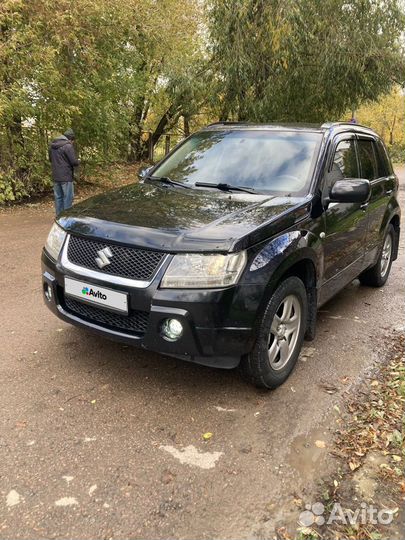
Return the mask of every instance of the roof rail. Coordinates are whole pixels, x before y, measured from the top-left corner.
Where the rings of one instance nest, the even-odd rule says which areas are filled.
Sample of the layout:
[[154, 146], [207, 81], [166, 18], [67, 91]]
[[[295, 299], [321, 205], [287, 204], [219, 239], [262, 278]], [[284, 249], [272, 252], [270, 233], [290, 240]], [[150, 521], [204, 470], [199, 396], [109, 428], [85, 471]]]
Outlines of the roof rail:
[[372, 131], [370, 127], [357, 123], [355, 123], [347, 121], [339, 121], [335, 122], [326, 122], [322, 124], [321, 128], [328, 129], [337, 126], [343, 126], [347, 125], [353, 127], [358, 127], [368, 129]]
[[220, 121], [212, 123], [211, 123], [206, 126], [206, 127], [210, 127], [218, 125], [245, 125], [250, 123], [250, 122], [232, 121]]

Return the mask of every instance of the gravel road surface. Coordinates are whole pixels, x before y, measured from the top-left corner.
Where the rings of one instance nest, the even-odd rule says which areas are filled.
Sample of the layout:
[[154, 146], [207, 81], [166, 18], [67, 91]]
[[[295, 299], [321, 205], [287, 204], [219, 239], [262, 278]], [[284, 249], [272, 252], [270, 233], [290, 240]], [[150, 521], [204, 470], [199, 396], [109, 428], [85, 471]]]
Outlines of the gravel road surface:
[[[393, 330], [403, 331], [405, 289], [403, 244], [387, 285], [382, 289], [365, 288], [355, 281], [320, 310], [316, 341], [307, 344], [293, 374], [284, 386], [268, 394], [244, 384], [236, 373], [205, 368], [113, 343], [61, 322], [46, 309], [41, 298], [40, 252], [52, 221], [52, 208], [41, 204], [0, 212], [0, 321], [0, 538], [29, 539], [34, 538], [87, 539], [102, 538], [191, 539], [272, 538], [276, 527], [297, 523], [299, 512], [293, 501], [296, 497], [309, 502], [319, 479], [333, 469], [333, 459], [328, 453], [328, 445], [336, 425], [335, 405], [339, 405], [382, 357], [386, 341]], [[405, 169], [400, 169], [401, 186], [405, 185]], [[213, 435], [207, 441], [202, 438], [207, 431]]]

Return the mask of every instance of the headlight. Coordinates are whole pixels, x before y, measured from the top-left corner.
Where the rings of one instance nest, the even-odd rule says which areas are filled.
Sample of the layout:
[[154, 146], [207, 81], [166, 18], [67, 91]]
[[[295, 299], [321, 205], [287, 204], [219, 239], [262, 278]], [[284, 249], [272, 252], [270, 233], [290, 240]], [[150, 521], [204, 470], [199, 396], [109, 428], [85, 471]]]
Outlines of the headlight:
[[45, 246], [45, 248], [49, 255], [55, 260], [57, 260], [63, 244], [66, 237], [66, 232], [55, 222], [54, 222], [48, 236]]
[[235, 284], [239, 278], [246, 264], [246, 251], [233, 254], [226, 255], [218, 254], [179, 254], [175, 255], [166, 271], [161, 283], [161, 288], [211, 288], [229, 286]]

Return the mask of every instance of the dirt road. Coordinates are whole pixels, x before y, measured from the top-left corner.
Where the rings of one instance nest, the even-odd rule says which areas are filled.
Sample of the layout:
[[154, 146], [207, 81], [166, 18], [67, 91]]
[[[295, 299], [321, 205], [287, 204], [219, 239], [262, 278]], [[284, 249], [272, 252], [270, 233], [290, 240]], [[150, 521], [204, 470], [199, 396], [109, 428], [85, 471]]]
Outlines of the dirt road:
[[[58, 321], [44, 306], [41, 298], [40, 253], [52, 219], [52, 209], [40, 206], [16, 209], [0, 214], [0, 286], [1, 290], [0, 367], [0, 538], [9, 538], [230, 538], [273, 538], [275, 527], [296, 523], [299, 513], [293, 498], [309, 501], [319, 479], [335, 466], [327, 450], [336, 422], [335, 408], [382, 357], [385, 340], [392, 330], [403, 331], [405, 287], [403, 246], [385, 289], [369, 289], [354, 282], [320, 310], [316, 341], [307, 344], [296, 369], [286, 384], [272, 393], [264, 393], [244, 384], [235, 373], [204, 368], [107, 341]], [[214, 435], [206, 442], [201, 436], [208, 431]], [[401, 185], [405, 184], [405, 169], [400, 169]], [[337, 387], [333, 394], [325, 391], [329, 384]], [[314, 442], [325, 441], [325, 448], [319, 447]]]

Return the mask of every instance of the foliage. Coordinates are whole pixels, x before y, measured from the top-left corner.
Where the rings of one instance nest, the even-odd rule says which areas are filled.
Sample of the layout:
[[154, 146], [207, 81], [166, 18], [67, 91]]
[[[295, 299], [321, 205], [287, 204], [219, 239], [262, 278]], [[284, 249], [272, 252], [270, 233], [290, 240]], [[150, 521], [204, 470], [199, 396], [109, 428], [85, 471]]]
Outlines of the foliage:
[[231, 118], [259, 121], [323, 121], [340, 117], [348, 107], [357, 107], [362, 101], [373, 99], [390, 90], [394, 81], [400, 81], [405, 67], [401, 36], [404, 26], [404, 15], [398, 0], [304, 0], [209, 0], [211, 42], [216, 71], [220, 114], [223, 119]]
[[[341, 413], [339, 408], [337, 422], [340, 427], [336, 434], [330, 454], [339, 460], [339, 472], [322, 487], [323, 497], [319, 496], [318, 500], [322, 500], [326, 506], [339, 502], [343, 508], [353, 511], [351, 515], [359, 505], [359, 482], [356, 471], [363, 471], [363, 478], [373, 478], [376, 486], [374, 494], [370, 494], [373, 506], [377, 508], [387, 508], [386, 501], [390, 500], [390, 508], [398, 510], [403, 504], [403, 497], [405, 486], [403, 467], [405, 456], [403, 429], [403, 417], [405, 401], [405, 368], [404, 363], [405, 343], [403, 335], [395, 332], [388, 336], [386, 345], [387, 361], [380, 361], [378, 369], [371, 378], [363, 382], [361, 388], [346, 402], [346, 412]], [[389, 538], [391, 531], [386, 523], [359, 523], [350, 526], [338, 521], [324, 525], [318, 532], [320, 537], [361, 540], [369, 539]], [[371, 462], [375, 466], [366, 472], [363, 467], [370, 467]], [[358, 497], [352, 498], [355, 491]]]
[[392, 92], [373, 102], [368, 102], [362, 105], [356, 112], [356, 118], [359, 123], [369, 126], [377, 132], [383, 139], [387, 145], [392, 159], [397, 162], [401, 162], [405, 161], [405, 100], [403, 92], [401, 88], [395, 87]]
[[174, 132], [180, 137], [218, 117], [257, 120], [316, 120], [337, 117], [348, 108], [387, 92], [403, 66], [403, 57], [398, 38], [404, 19], [396, 0], [298, 0], [57, 0], [0, 0], [0, 204], [39, 194], [51, 186], [47, 149], [50, 139], [70, 126], [77, 132], [77, 146], [82, 161], [81, 178], [92, 173], [95, 167], [114, 162], [135, 162], [144, 159], [148, 143], [144, 131], [152, 131], [152, 144], [157, 145], [165, 133]]
[[[401, 523], [401, 511], [405, 486], [403, 467], [405, 453], [402, 429], [405, 395], [404, 335], [394, 332], [386, 336], [385, 358], [380, 358], [378, 367], [350, 392], [347, 389], [343, 411], [337, 404], [333, 406], [338, 427], [328, 445], [330, 454], [335, 462], [330, 475], [319, 482], [317, 493], [313, 494], [313, 500], [323, 504], [322, 520], [315, 522], [310, 526], [299, 526], [294, 536], [296, 540], [324, 539], [355, 540], [377, 540], [394, 537]], [[360, 514], [367, 508], [391, 512], [392, 520], [375, 519], [370, 513], [364, 517]], [[293, 538], [283, 526], [277, 530], [277, 538], [288, 540]], [[303, 510], [308, 508], [299, 497], [293, 502]], [[323, 386], [327, 391], [336, 392], [337, 386]], [[350, 377], [344, 377], [340, 382], [347, 384]], [[340, 506], [341, 514], [336, 510], [336, 505]]]
[[[3, 0], [0, 6], [0, 165], [3, 178], [12, 177], [13, 181], [4, 181], [4, 187], [0, 188], [3, 200], [14, 200], [38, 191], [38, 174], [44, 180], [44, 187], [49, 183], [49, 167], [47, 163], [47, 149], [50, 138], [71, 126], [77, 134], [77, 143], [85, 170], [90, 172], [93, 165], [116, 160], [127, 159], [130, 145], [136, 145], [149, 113], [155, 106], [156, 98], [180, 101], [172, 82], [173, 72], [178, 79], [187, 78], [179, 94], [187, 97], [185, 108], [190, 107], [192, 99], [183, 90], [189, 82], [188, 63], [197, 61], [198, 47], [192, 45], [198, 19], [198, 3], [191, 0], [124, 0], [70, 0], [26, 2], [22, 0]], [[181, 56], [183, 63], [177, 62]]]

